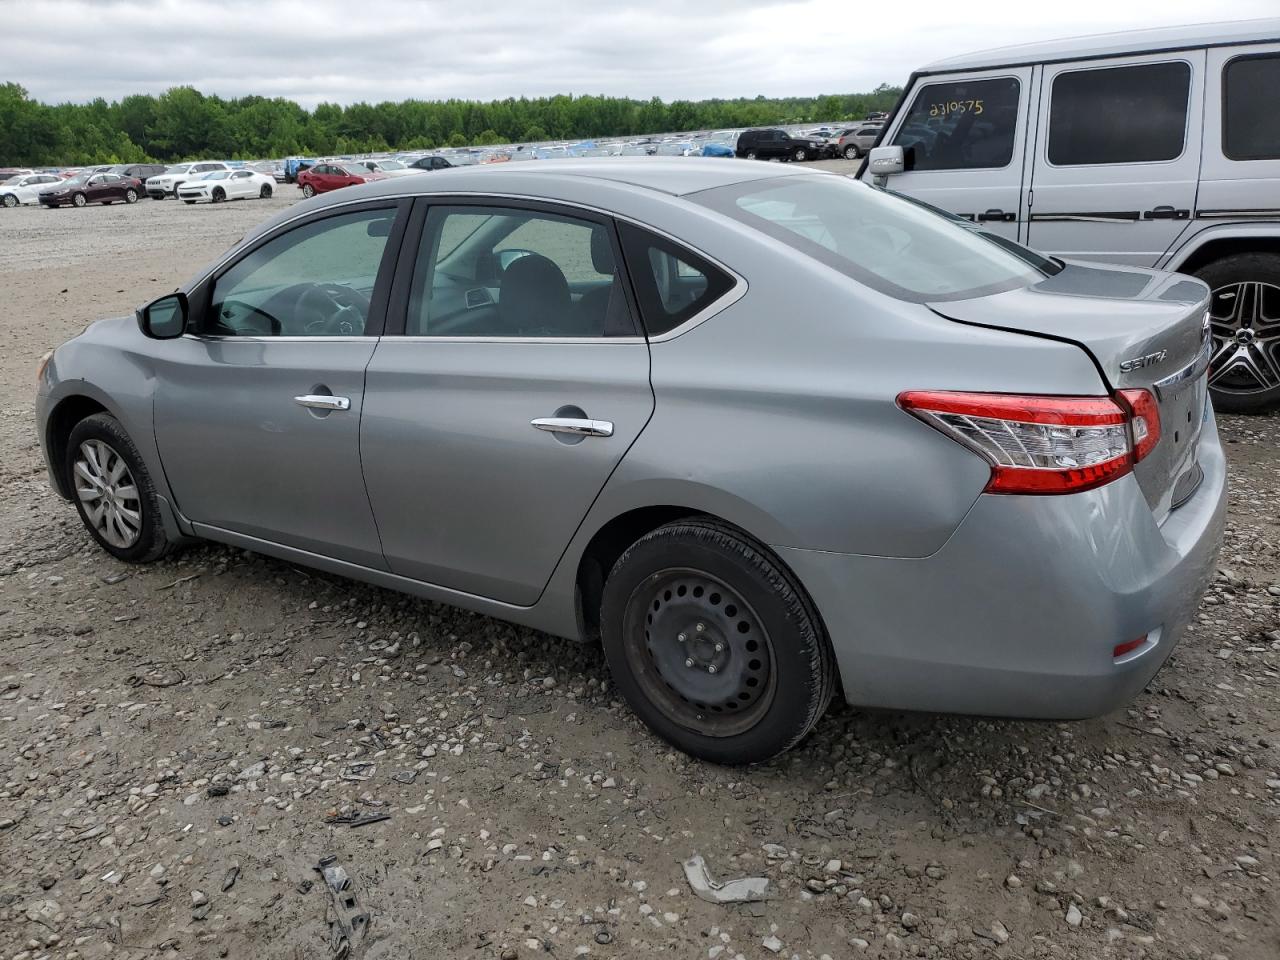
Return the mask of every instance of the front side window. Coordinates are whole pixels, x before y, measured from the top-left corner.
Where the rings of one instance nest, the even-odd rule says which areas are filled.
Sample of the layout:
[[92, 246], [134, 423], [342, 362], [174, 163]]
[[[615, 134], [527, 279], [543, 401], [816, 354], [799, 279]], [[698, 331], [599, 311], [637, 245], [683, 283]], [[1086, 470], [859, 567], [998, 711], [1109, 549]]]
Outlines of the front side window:
[[1047, 157], [1050, 164], [1061, 166], [1171, 161], [1182, 154], [1186, 132], [1191, 73], [1189, 63], [1177, 61], [1064, 72], [1054, 78], [1051, 92]]
[[323, 218], [298, 226], [256, 248], [216, 279], [199, 334], [219, 336], [344, 336], [365, 335], [374, 288], [396, 213], [395, 209], [376, 209]]
[[1280, 53], [1235, 58], [1226, 64], [1223, 74], [1223, 150], [1228, 159], [1241, 161], [1280, 158], [1280, 113], [1273, 98], [1280, 87]]
[[1043, 279], [1050, 272], [959, 221], [855, 180], [832, 176], [811, 176], [747, 182], [696, 193], [691, 198], [733, 218], [885, 294], [913, 303], [965, 299], [1025, 286]]
[[414, 276], [406, 325], [407, 335], [476, 338], [592, 338], [636, 335], [624, 291], [609, 226], [603, 222], [513, 207], [462, 205], [433, 207], [426, 222]]
[[1012, 161], [1017, 123], [1020, 83], [1015, 77], [931, 83], [921, 87], [894, 138], [893, 144], [904, 147], [905, 170], [922, 171], [994, 168], [1007, 166]]
[[623, 246], [633, 277], [645, 330], [651, 336], [660, 336], [685, 323], [721, 297], [734, 285], [733, 278], [698, 255], [673, 242], [634, 225], [623, 223], [620, 227]]

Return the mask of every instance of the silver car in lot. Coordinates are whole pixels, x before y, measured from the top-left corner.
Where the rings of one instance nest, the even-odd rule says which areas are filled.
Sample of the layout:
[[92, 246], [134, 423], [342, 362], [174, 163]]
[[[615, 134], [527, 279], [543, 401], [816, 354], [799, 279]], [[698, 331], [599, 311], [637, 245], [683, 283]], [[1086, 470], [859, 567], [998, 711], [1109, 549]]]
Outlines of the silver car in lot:
[[[1225, 515], [1225, 465], [1206, 391], [1208, 289], [1198, 280], [1144, 269], [1065, 264], [868, 185], [829, 173], [745, 162], [617, 158], [481, 167], [369, 184], [299, 203], [251, 233], [187, 285], [126, 317], [98, 322], [45, 358], [38, 377], [37, 426], [53, 483], [104, 549], [124, 561], [149, 562], [189, 537], [211, 539], [602, 645], [615, 685], [654, 732], [696, 756], [729, 764], [765, 760], [801, 740], [836, 694], [859, 706], [1077, 719], [1111, 710], [1144, 688], [1178, 642], [1214, 567]], [[798, 290], [841, 311], [795, 310]]]

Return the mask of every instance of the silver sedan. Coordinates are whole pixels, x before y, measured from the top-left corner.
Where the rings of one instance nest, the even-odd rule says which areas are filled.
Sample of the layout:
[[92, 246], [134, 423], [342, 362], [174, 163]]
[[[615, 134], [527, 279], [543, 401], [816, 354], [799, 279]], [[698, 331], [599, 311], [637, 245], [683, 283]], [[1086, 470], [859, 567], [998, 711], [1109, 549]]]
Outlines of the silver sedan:
[[[1143, 689], [1181, 638], [1214, 565], [1225, 514], [1225, 465], [1205, 387], [1207, 287], [1180, 275], [1054, 261], [918, 204], [835, 174], [746, 162], [616, 158], [470, 168], [375, 183], [302, 202], [261, 226], [185, 286], [126, 317], [100, 321], [47, 356], [38, 375], [38, 428], [52, 482], [104, 550], [125, 561], [150, 562], [191, 538], [214, 540], [529, 625], [569, 639], [601, 644], [618, 690], [654, 732], [689, 753], [720, 763], [760, 762], [799, 742], [838, 695], [859, 706], [1076, 719], [1112, 710]], [[799, 295], [841, 310], [798, 309]]]

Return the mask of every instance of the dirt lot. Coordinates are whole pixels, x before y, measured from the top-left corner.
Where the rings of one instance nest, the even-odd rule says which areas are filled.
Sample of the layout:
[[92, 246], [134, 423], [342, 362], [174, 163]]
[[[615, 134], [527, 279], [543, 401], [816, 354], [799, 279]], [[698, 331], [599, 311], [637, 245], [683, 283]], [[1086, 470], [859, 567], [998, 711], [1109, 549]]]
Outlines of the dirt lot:
[[[1276, 960], [1280, 953], [1280, 698], [1280, 417], [1221, 419], [1231, 462], [1231, 518], [1219, 576], [1191, 636], [1151, 686], [1128, 710], [1088, 723], [1028, 723], [834, 709], [802, 746], [777, 763], [749, 770], [712, 768], [674, 753], [645, 732], [613, 694], [600, 654], [501, 623], [217, 546], [196, 547], [149, 568], [129, 568], [106, 557], [47, 486], [31, 418], [35, 359], [97, 316], [118, 314], [175, 285], [292, 196], [199, 208], [144, 200], [135, 207], [0, 211], [0, 888], [0, 958], [328, 958], [332, 906], [316, 862], [335, 854], [373, 922], [352, 955], [371, 958], [698, 957], [1154, 957]], [[769, 876], [779, 893], [766, 904], [720, 906], [693, 897], [680, 863], [699, 851], [717, 877]], [[386, 816], [358, 826], [341, 819]]]

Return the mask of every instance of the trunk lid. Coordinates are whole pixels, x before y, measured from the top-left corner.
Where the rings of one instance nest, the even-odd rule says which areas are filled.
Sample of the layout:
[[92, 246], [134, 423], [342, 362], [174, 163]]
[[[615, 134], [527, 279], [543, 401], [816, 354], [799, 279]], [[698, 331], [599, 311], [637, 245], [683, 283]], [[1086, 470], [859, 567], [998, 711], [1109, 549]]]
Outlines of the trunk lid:
[[1160, 415], [1161, 436], [1157, 445], [1136, 467], [1134, 473], [1158, 522], [1193, 492], [1201, 476], [1197, 460], [1197, 445], [1207, 406], [1207, 367], [1211, 343], [1206, 318], [1210, 292], [1203, 283], [1190, 277], [1142, 269], [1068, 263], [1060, 272], [1030, 286], [985, 297], [929, 304], [937, 314], [961, 323], [1030, 334], [1075, 343], [1087, 351], [1098, 366], [1104, 381], [1114, 390], [1145, 387], [1155, 395]]

